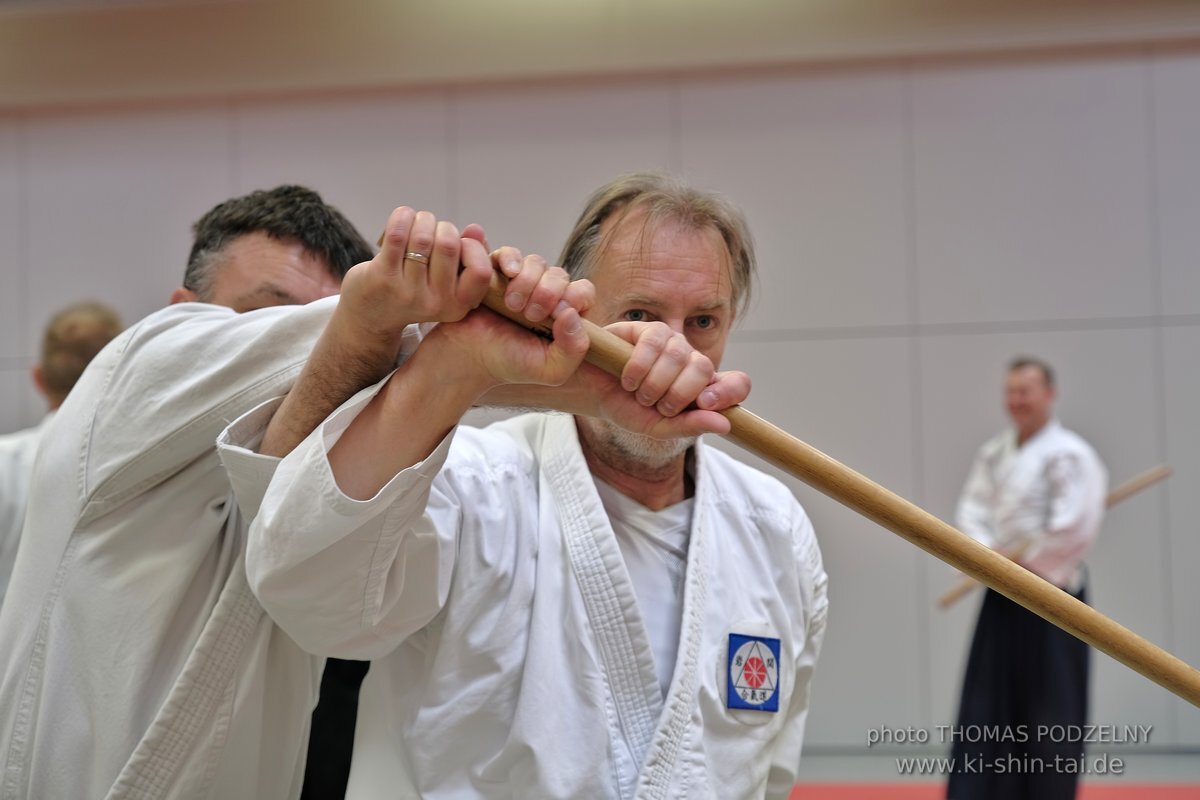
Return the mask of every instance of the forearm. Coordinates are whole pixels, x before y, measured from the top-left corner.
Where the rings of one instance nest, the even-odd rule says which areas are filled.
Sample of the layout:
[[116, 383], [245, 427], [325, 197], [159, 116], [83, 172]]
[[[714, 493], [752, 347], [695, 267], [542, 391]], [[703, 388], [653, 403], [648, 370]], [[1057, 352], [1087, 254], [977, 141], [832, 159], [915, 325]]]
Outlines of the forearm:
[[487, 376], [477, 373], [452, 373], [450, 364], [430, 342], [394, 373], [383, 388], [345, 431], [329, 453], [329, 463], [340, 490], [353, 499], [364, 500], [373, 497], [397, 474], [427, 457], [492, 384]]
[[394, 367], [400, 350], [401, 337], [387, 339], [371, 338], [357, 331], [345, 318], [345, 312], [339, 307], [322, 333], [295, 384], [268, 425], [260, 450], [265, 455], [280, 457], [287, 455], [327, 417], [343, 403], [361, 389], [379, 381]]

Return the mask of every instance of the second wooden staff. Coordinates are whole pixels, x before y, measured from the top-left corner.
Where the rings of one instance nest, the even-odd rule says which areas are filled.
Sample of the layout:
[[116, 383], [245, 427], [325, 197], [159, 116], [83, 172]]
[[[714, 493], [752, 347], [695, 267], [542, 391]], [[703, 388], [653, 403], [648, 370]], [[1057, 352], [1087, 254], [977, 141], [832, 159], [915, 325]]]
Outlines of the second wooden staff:
[[[1105, 508], [1110, 508], [1151, 486], [1169, 477], [1172, 473], [1172, 468], [1167, 465], [1161, 465], [1145, 472], [1116, 487], [1106, 498]], [[938, 598], [938, 606], [944, 610], [949, 608], [979, 585], [974, 579], [964, 576], [961, 580]], [[1019, 562], [1032, 545], [1031, 541], [1025, 541], [1015, 548], [1000, 552], [1011, 561]]]

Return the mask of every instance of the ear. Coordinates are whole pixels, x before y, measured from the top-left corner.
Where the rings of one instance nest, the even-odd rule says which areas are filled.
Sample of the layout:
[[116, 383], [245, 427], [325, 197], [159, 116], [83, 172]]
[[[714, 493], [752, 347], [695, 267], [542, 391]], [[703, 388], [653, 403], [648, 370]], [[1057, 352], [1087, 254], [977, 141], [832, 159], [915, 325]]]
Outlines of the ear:
[[186, 302], [199, 302], [199, 298], [197, 294], [191, 290], [181, 286], [173, 290], [170, 296], [169, 304], [176, 304]]
[[38, 392], [44, 397], [48, 397], [45, 381], [41, 364], [39, 363], [33, 366], [31, 370], [31, 376], [34, 384]]

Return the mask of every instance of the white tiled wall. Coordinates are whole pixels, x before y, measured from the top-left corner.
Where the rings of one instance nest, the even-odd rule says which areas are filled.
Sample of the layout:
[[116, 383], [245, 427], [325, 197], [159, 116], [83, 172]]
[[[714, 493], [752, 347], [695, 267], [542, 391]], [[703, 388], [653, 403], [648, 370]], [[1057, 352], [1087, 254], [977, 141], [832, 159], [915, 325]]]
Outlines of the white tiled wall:
[[1158, 189], [1156, 216], [1160, 239], [1162, 270], [1162, 311], [1168, 314], [1200, 314], [1200, 217], [1200, 159], [1196, 158], [1195, 146], [1200, 139], [1200, 60], [1193, 55], [1174, 55], [1158, 58], [1153, 63], [1151, 93], [1153, 109], [1155, 167], [1154, 178]]
[[680, 101], [682, 166], [687, 175], [701, 185], [720, 190], [740, 205], [750, 221], [757, 240], [763, 288], [745, 329], [780, 330], [903, 324], [911, 322], [908, 293], [910, 288], [905, 171], [904, 72], [840, 70], [827, 75], [806, 73], [754, 78], [697, 80], [684, 83]]
[[[1159, 494], [1167, 499], [1165, 506], [1171, 532], [1160, 570], [1145, 579], [1146, 585], [1162, 587], [1154, 593], [1161, 592], [1172, 604], [1170, 643], [1176, 654], [1192, 665], [1200, 664], [1200, 626], [1196, 625], [1197, 611], [1200, 607], [1200, 584], [1195, 577], [1200, 561], [1200, 493], [1195, 489], [1200, 483], [1200, 427], [1197, 423], [1197, 411], [1200, 407], [1200, 371], [1197, 367], [1200, 350], [1200, 326], [1166, 328], [1164, 332], [1164, 372], [1166, 460], [1176, 469], [1175, 475]], [[1179, 726], [1181, 741], [1200, 744], [1200, 715], [1195, 710], [1179, 705]]]
[[36, 343], [46, 319], [61, 306], [94, 298], [110, 303], [127, 321], [134, 321], [165, 304], [172, 288], [180, 284], [191, 240], [190, 224], [196, 216], [231, 193], [230, 121], [222, 106], [198, 106], [149, 110], [32, 115], [27, 122], [27, 205], [26, 320], [27, 342]]
[[[0, 116], [0, 424], [7, 429], [34, 422], [40, 413], [25, 374], [39, 328], [52, 309], [89, 295], [110, 301], [132, 319], [159, 306], [181, 277], [191, 222], [219, 199], [282, 182], [306, 182], [342, 208], [372, 241], [392, 207], [405, 202], [486, 226], [492, 239], [555, 256], [588, 191], [617, 172], [664, 167], [727, 194], [746, 210], [757, 238], [764, 280], [756, 304], [728, 350], [726, 366], [746, 369], [756, 380], [750, 408], [947, 519], [975, 447], [1003, 424], [999, 389], [1004, 363], [1018, 351], [1044, 355], [1060, 367], [1063, 420], [1092, 440], [1108, 463], [1114, 483], [1165, 460], [1177, 468], [1172, 480], [1113, 511], [1091, 563], [1096, 606], [1138, 632], [1200, 664], [1198, 506], [1200, 353], [1200, 50], [1159, 53], [1036, 56], [633, 79], [331, 95]], [[789, 478], [817, 525], [832, 583], [833, 611], [807, 738], [809, 750], [861, 746], [867, 728], [883, 724], [924, 726], [951, 721], [976, 599], [939, 613], [932, 602], [953, 580], [952, 570]], [[1154, 724], [1156, 745], [1200, 746], [1200, 713], [1102, 656], [1096, 656], [1094, 717], [1098, 722]]]
[[449, 104], [444, 93], [416, 93], [402, 94], [379, 92], [296, 101], [244, 101], [234, 104], [234, 191], [239, 194], [284, 183], [297, 183], [317, 188], [326, 200], [341, 209], [371, 242], [377, 241], [392, 208], [405, 203], [449, 217], [453, 212], [448, 176], [450, 167]]
[[26, 253], [24, 224], [23, 147], [24, 120], [15, 116], [0, 116], [0, 288], [0, 343], [0, 358], [25, 356], [27, 350], [24, 322], [24, 307], [26, 291], [26, 272], [22, 263]]
[[1096, 318], [1151, 314], [1154, 308], [1149, 219], [1148, 127], [1144, 60], [1114, 59], [1041, 63], [1006, 62], [955, 69], [922, 68], [915, 71], [912, 88], [915, 206], [921, 323]]
[[670, 84], [659, 79], [646, 82], [544, 87], [494, 88], [458, 92], [455, 107], [455, 195], [461, 220], [483, 223], [493, 244], [511, 243], [554, 260], [591, 191], [616, 175], [640, 169], [665, 169], [673, 166], [672, 105], [675, 97]]

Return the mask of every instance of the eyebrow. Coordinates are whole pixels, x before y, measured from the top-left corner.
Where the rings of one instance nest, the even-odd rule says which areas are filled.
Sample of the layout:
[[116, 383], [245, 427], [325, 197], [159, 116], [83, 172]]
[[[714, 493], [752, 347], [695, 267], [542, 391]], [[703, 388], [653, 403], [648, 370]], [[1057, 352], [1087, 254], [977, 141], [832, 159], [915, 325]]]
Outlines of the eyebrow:
[[300, 301], [292, 294], [273, 284], [269, 283], [261, 285], [250, 291], [238, 297], [237, 302], [243, 306], [251, 304], [254, 300], [270, 299], [286, 305], [300, 305]]
[[[642, 306], [650, 308], [661, 308], [664, 304], [649, 297], [638, 295], [633, 295], [622, 298], [621, 304], [629, 306]], [[730, 304], [721, 300], [718, 300], [702, 304], [694, 308], [693, 311], [708, 312], [727, 308]]]

